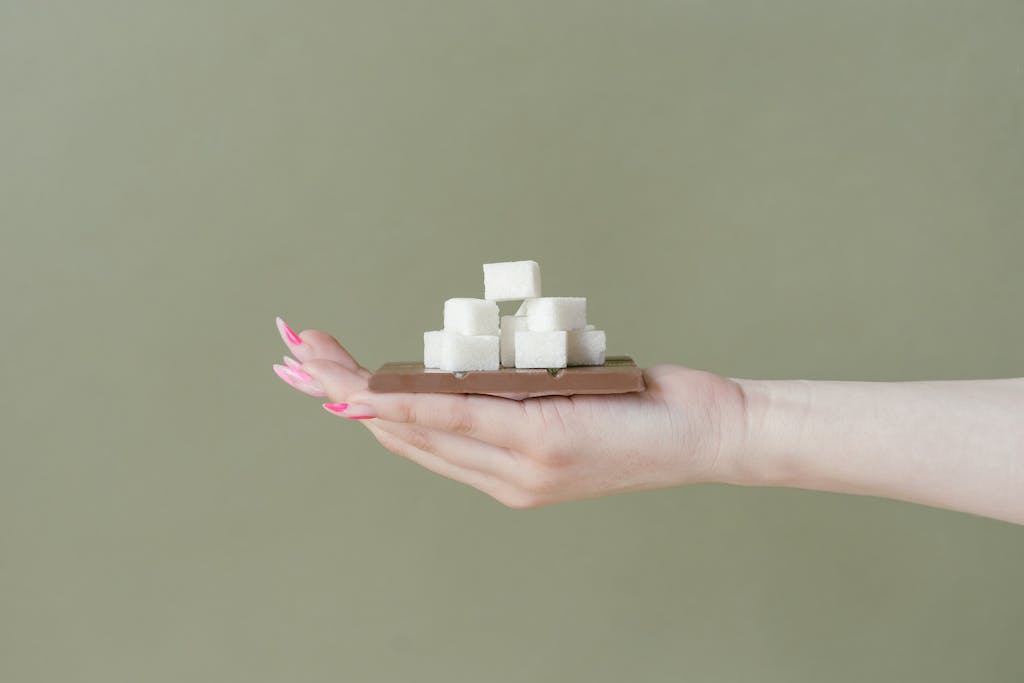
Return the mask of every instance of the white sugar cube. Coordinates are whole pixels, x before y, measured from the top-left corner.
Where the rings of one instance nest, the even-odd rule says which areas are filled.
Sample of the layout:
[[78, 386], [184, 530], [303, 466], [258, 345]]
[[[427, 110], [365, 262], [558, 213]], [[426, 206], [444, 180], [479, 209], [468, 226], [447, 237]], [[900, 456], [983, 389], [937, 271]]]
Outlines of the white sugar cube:
[[446, 333], [442, 330], [437, 331], [428, 331], [423, 333], [424, 349], [423, 363], [425, 368], [438, 368], [440, 367], [443, 338]]
[[567, 337], [567, 365], [571, 366], [594, 365], [604, 365], [606, 353], [606, 335], [604, 331], [594, 329], [592, 325], [588, 325], [585, 329], [569, 331]]
[[530, 302], [534, 299], [524, 299], [514, 315], [519, 316], [527, 316], [528, 312], [528, 307]]
[[515, 335], [515, 367], [520, 368], [563, 368], [567, 366], [567, 331], [517, 331]]
[[526, 331], [526, 318], [522, 316], [502, 316], [500, 322], [500, 362], [503, 367], [515, 367], [515, 333], [521, 330]]
[[542, 297], [532, 299], [527, 308], [527, 326], [530, 331], [548, 331], [581, 329], [586, 326], [586, 297]]
[[511, 301], [541, 296], [541, 281], [539, 265], [534, 261], [516, 261], [513, 262], [483, 264], [485, 295], [485, 299], [493, 301]]
[[442, 336], [441, 353], [439, 369], [450, 372], [481, 371], [499, 370], [499, 339], [497, 335], [464, 335], [449, 333]]
[[499, 309], [495, 302], [481, 299], [467, 298], [453, 298], [447, 300], [444, 305], [444, 330], [464, 335], [497, 335], [499, 331]]

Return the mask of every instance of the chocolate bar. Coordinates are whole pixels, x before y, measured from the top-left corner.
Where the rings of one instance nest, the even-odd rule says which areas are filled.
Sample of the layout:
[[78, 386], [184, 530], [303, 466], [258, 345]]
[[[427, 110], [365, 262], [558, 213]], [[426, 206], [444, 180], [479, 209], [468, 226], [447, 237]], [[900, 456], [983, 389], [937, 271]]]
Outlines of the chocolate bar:
[[642, 371], [630, 356], [607, 357], [604, 365], [561, 368], [556, 370], [539, 369], [505, 368], [494, 371], [471, 371], [455, 373], [425, 368], [420, 362], [389, 362], [380, 367], [369, 380], [369, 389], [376, 392], [397, 393], [440, 393], [497, 394], [521, 397], [532, 397], [548, 395], [613, 394], [643, 391], [645, 387]]

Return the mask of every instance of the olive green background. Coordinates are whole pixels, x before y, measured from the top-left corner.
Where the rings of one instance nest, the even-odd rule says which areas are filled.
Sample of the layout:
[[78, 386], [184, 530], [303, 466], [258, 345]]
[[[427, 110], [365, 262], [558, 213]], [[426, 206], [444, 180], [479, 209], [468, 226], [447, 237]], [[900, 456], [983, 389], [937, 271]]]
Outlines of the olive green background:
[[1024, 527], [901, 503], [820, 493], [705, 485], [515, 511], [386, 452], [359, 426], [332, 417], [270, 373], [284, 351], [272, 318], [334, 332], [366, 365], [419, 356], [421, 331], [438, 327], [444, 298], [482, 295], [482, 262], [533, 258], [541, 262], [547, 294], [590, 296], [591, 319], [608, 330], [611, 352], [632, 354], [644, 365], [671, 361], [734, 376], [879, 379], [992, 377], [1024, 375], [1024, 40], [1024, 4], [1017, 2], [300, 2], [9, 2], [0, 2], [0, 270], [3, 352], [0, 365], [0, 679], [6, 683], [68, 681], [1019, 681], [1024, 679]]

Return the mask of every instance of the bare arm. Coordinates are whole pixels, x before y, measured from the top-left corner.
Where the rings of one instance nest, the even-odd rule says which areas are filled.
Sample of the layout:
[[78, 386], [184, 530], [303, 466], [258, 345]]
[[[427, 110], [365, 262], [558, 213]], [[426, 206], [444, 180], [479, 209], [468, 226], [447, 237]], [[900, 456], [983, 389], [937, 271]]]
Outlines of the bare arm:
[[742, 442], [736, 450], [735, 483], [792, 487], [887, 497], [1024, 523], [1024, 379], [890, 383], [818, 381], [771, 381], [737, 380], [745, 394], [747, 425]]

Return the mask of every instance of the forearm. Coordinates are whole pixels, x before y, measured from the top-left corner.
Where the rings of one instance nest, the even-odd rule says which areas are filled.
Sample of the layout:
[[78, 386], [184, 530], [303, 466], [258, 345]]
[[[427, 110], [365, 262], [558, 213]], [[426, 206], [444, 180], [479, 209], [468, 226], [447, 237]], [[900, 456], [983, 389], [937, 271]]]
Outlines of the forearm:
[[997, 380], [891, 383], [808, 381], [735, 380], [744, 391], [746, 429], [742, 440], [733, 445], [733, 484], [783, 486], [886, 497], [969, 512], [1024, 524], [1024, 379]]

